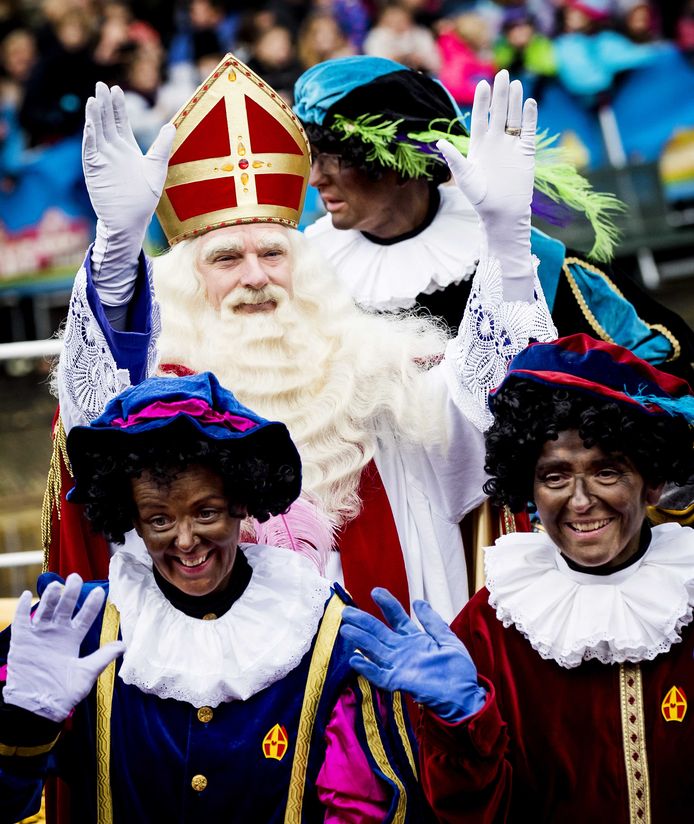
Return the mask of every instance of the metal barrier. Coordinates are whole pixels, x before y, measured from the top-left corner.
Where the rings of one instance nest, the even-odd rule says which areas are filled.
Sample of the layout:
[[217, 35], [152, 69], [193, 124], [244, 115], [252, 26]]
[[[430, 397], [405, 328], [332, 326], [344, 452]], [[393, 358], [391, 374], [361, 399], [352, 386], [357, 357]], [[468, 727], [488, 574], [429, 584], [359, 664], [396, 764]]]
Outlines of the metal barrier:
[[24, 358], [28, 359], [32, 358], [53, 357], [59, 355], [62, 349], [63, 343], [61, 339], [55, 338], [51, 339], [31, 341], [23, 341], [0, 344], [0, 361], [4, 361]]
[[23, 566], [28, 566], [36, 564], [43, 564], [44, 554], [42, 550], [33, 550], [28, 551], [24, 551], [4, 553], [0, 553], [0, 568], [13, 568]]

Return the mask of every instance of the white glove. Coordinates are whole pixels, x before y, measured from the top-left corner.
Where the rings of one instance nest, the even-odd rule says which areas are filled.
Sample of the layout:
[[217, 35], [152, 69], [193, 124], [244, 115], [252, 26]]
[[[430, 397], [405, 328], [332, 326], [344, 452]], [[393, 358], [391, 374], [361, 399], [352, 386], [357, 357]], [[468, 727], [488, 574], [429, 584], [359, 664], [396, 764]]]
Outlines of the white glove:
[[2, 694], [6, 703], [21, 707], [39, 716], [58, 722], [65, 720], [74, 707], [88, 694], [102, 671], [126, 649], [123, 642], [115, 641], [105, 645], [83, 659], [79, 657], [80, 645], [102, 606], [106, 594], [102, 588], [96, 588], [88, 595], [76, 616], [71, 618], [82, 587], [82, 579], [75, 573], [68, 575], [64, 587], [56, 581], [48, 585], [32, 619], [31, 612], [31, 593], [27, 590], [21, 595], [11, 627], [11, 637], [7, 665], [7, 680]]
[[135, 284], [138, 259], [148, 225], [159, 201], [166, 177], [168, 161], [176, 131], [172, 124], [165, 124], [147, 153], [143, 155], [135, 139], [126, 114], [124, 93], [117, 85], [110, 89], [100, 81], [96, 86], [95, 97], [90, 97], [86, 105], [82, 152], [83, 171], [90, 198], [98, 220], [91, 260], [95, 286], [103, 303], [110, 306], [125, 305], [132, 296]]
[[[522, 102], [523, 91], [520, 81], [509, 82], [509, 73], [504, 69], [496, 75], [492, 94], [488, 83], [482, 80], [476, 88], [471, 117], [470, 149], [466, 158], [446, 140], [438, 141], [437, 146], [446, 159], [458, 187], [472, 204], [479, 216], [484, 232], [482, 254], [495, 258], [501, 263], [504, 285], [504, 299], [532, 301], [534, 276], [530, 248], [531, 208], [534, 180], [537, 104], [532, 98]], [[507, 132], [514, 129], [521, 131], [515, 135]]]

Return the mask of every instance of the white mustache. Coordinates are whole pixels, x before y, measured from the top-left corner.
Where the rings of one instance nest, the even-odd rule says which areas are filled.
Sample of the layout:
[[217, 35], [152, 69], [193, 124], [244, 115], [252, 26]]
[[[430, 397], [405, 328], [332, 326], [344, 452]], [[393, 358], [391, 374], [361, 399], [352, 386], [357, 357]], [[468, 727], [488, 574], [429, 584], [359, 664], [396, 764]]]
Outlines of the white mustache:
[[233, 309], [241, 305], [253, 305], [265, 303], [270, 301], [275, 302], [278, 306], [287, 300], [287, 294], [285, 290], [278, 286], [270, 284], [265, 287], [257, 290], [241, 286], [237, 287], [228, 294], [222, 301], [222, 309]]

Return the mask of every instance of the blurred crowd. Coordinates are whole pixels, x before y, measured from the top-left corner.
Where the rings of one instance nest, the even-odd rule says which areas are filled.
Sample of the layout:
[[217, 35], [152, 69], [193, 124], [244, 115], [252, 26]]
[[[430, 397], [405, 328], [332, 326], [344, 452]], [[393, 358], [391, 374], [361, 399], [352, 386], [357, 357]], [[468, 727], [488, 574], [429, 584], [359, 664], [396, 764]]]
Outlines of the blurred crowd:
[[504, 66], [525, 82], [528, 92], [540, 97], [547, 78], [556, 78], [571, 92], [589, 98], [607, 93], [623, 71], [642, 65], [664, 39], [676, 44], [688, 55], [694, 50], [694, 1], [652, 4], [641, 0], [478, 0], [284, 0], [264, 3], [223, 0], [0, 0], [0, 177], [8, 186], [26, 148], [53, 144], [81, 130], [84, 105], [97, 80], [120, 84], [126, 92], [130, 117], [141, 145], [148, 145], [161, 124], [170, 118], [226, 52], [233, 51], [290, 101], [294, 82], [303, 70], [325, 59], [359, 53], [384, 56], [440, 77], [463, 108], [470, 105], [475, 84]]

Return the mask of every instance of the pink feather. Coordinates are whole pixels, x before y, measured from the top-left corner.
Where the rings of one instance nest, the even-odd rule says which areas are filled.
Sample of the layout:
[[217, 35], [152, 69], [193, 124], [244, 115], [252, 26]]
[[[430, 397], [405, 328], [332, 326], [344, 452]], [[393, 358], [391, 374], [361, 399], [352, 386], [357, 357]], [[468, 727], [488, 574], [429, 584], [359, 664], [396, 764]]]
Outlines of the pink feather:
[[256, 543], [287, 548], [312, 560], [321, 574], [325, 573], [328, 558], [334, 543], [335, 525], [315, 500], [303, 494], [291, 506], [286, 514], [272, 517], [264, 523], [260, 523], [253, 519], [244, 525], [243, 540]]

